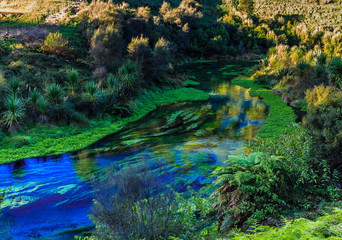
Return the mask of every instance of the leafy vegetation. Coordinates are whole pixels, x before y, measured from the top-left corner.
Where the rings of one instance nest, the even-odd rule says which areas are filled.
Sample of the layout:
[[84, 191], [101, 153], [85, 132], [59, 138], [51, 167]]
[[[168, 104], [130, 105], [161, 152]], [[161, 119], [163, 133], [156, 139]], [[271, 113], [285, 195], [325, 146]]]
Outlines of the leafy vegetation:
[[335, 212], [326, 215], [319, 218], [315, 221], [311, 221], [307, 219], [303, 218], [298, 219], [291, 221], [286, 222], [283, 227], [279, 228], [272, 227], [266, 226], [261, 226], [255, 229], [253, 232], [245, 234], [244, 233], [240, 233], [234, 236], [234, 239], [239, 240], [249, 240], [264, 239], [262, 240], [274, 239], [274, 238], [282, 240], [289, 239], [342, 239], [340, 227], [342, 213], [340, 209], [336, 209]]
[[[342, 61], [341, 0], [306, 1], [260, 0], [194, 0], [150, 1], [130, 0], [126, 2], [97, 0], [91, 1], [24, 1], [1, 2], [1, 28], [7, 29], [0, 43], [0, 110], [1, 114], [0, 145], [0, 164], [31, 157], [54, 155], [80, 150], [140, 119], [159, 106], [178, 102], [207, 100], [209, 95], [199, 90], [181, 87], [200, 84], [177, 72], [177, 65], [191, 61], [200, 63], [214, 62], [222, 58], [230, 60], [260, 60], [258, 67], [233, 80], [233, 84], [248, 88], [251, 96], [260, 97], [269, 108], [269, 115], [254, 140], [250, 138], [244, 154], [229, 157], [225, 165], [215, 171], [217, 179], [217, 202], [213, 208], [209, 199], [189, 190], [191, 196], [186, 196], [159, 185], [157, 177], [143, 169], [117, 172], [111, 169], [98, 187], [92, 217], [97, 229], [91, 239], [210, 239], [231, 237], [235, 239], [308, 239], [341, 239], [341, 209], [315, 219], [321, 212], [321, 203], [341, 200], [342, 106]], [[251, 122], [262, 109], [250, 107]], [[222, 69], [224, 76], [238, 76], [227, 67]], [[175, 124], [180, 114], [174, 113], [167, 124]], [[257, 131], [260, 127], [249, 125], [244, 131]], [[297, 126], [295, 112], [302, 117]], [[300, 215], [310, 219], [293, 220]], [[0, 205], [5, 197], [0, 193]], [[209, 113], [202, 107], [203, 114]]]
[[266, 89], [261, 85], [256, 83], [251, 79], [241, 77], [233, 80], [232, 83], [246, 88], [250, 88], [250, 95], [253, 96], [261, 97], [263, 102], [270, 107], [270, 111], [265, 123], [258, 132], [257, 136], [261, 138], [272, 138], [279, 137], [279, 135], [295, 121], [296, 117], [292, 109], [284, 103], [280, 97], [274, 94], [270, 90]]
[[187, 88], [182, 88], [175, 90], [171, 90], [163, 92], [147, 92], [139, 97], [135, 104], [137, 107], [131, 116], [124, 118], [109, 118], [101, 119], [90, 122], [90, 126], [83, 128], [68, 126], [55, 127], [51, 128], [42, 126], [38, 126], [28, 131], [31, 140], [30, 144], [17, 148], [17, 146], [7, 145], [6, 142], [15, 137], [9, 137], [5, 138], [0, 146], [0, 155], [1, 163], [6, 163], [25, 158], [42, 156], [57, 155], [65, 153], [72, 152], [83, 149], [88, 146], [98, 141], [106, 136], [114, 133], [120, 130], [127, 124], [138, 120], [157, 108], [158, 106], [176, 103], [176, 102], [191, 101], [200, 101], [208, 99], [209, 95], [197, 89]]
[[323, 160], [321, 160], [319, 153], [315, 151], [313, 141], [301, 127], [297, 126], [281, 135], [277, 140], [260, 140], [253, 142], [249, 145], [249, 149], [252, 153], [246, 156], [241, 155], [237, 156], [231, 156], [228, 160], [229, 166], [219, 167], [215, 172], [219, 176], [216, 182], [221, 185], [218, 190], [219, 196], [216, 206], [218, 207], [220, 215], [220, 222], [219, 226], [222, 231], [227, 231], [237, 224], [245, 228], [257, 223], [266, 223], [272, 225], [278, 225], [277, 220], [286, 212], [301, 211], [314, 209], [316, 205], [323, 200], [335, 200], [340, 198], [340, 191], [337, 187], [337, 173], [332, 174], [328, 164]]

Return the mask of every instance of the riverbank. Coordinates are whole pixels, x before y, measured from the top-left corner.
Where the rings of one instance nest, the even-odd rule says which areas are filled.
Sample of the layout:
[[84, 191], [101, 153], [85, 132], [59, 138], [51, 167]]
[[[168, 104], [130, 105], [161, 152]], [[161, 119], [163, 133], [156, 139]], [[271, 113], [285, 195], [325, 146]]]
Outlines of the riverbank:
[[[91, 145], [109, 135], [117, 132], [122, 129], [125, 125], [136, 121], [142, 118], [152, 111], [163, 105], [173, 104], [178, 102], [193, 101], [203, 101], [208, 99], [209, 95], [202, 91], [192, 88], [179, 88], [181, 89], [171, 90], [163, 92], [147, 92], [135, 101], [136, 109], [132, 115], [126, 118], [118, 118], [110, 117], [98, 120], [91, 121], [90, 126], [86, 128], [76, 128], [71, 126], [55, 127], [50, 128], [46, 126], [39, 125], [34, 128], [29, 130], [24, 134], [4, 138], [1, 143], [0, 152], [0, 164], [8, 163], [27, 158], [50, 156], [63, 154], [81, 150]], [[4, 142], [11, 142], [12, 139], [15, 143], [10, 146], [4, 144]], [[23, 146], [19, 145], [21, 140]]]
[[277, 137], [296, 120], [296, 116], [294, 112], [291, 107], [287, 106], [280, 97], [272, 92], [272, 90], [267, 89], [263, 86], [254, 82], [252, 79], [244, 76], [240, 76], [232, 80], [232, 84], [241, 86], [242, 87], [251, 89], [249, 92], [252, 97], [261, 97], [263, 102], [268, 105], [270, 109], [269, 114], [264, 124], [259, 131], [256, 137], [264, 139]]

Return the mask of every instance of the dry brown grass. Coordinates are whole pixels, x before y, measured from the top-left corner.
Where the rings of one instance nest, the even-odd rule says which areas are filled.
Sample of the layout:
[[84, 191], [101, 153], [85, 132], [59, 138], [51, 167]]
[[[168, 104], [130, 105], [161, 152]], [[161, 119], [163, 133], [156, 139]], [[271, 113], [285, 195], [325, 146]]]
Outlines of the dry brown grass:
[[303, 21], [306, 25], [311, 27], [332, 28], [338, 28], [342, 27], [342, 0], [329, 1], [332, 3], [324, 4], [322, 0], [319, 4], [315, 2], [311, 1], [303, 0], [304, 1], [296, 0], [256, 0], [255, 11], [256, 9], [256, 15], [263, 19], [274, 19], [278, 15], [298, 15], [303, 17]]

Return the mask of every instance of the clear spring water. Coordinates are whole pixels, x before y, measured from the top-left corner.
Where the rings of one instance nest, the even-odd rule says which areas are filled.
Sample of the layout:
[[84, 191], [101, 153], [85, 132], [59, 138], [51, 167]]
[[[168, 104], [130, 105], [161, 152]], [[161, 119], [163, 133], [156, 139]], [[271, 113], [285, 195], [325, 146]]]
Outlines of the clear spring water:
[[242, 148], [245, 141], [251, 139], [263, 123], [268, 113], [267, 107], [257, 98], [252, 98], [246, 89], [230, 84], [230, 80], [247, 68], [249, 64], [198, 63], [186, 66], [184, 70], [189, 72], [202, 84], [196, 87], [209, 93], [211, 98], [207, 101], [192, 103], [180, 103], [169, 106], [164, 106], [137, 122], [128, 126], [120, 132], [104, 139], [89, 148], [79, 152], [56, 157], [51, 157], [28, 159], [0, 166], [0, 188], [11, 186], [7, 199], [2, 206], [1, 224], [0, 232], [4, 230], [6, 235], [0, 236], [1, 240], [10, 235], [14, 239], [72, 239], [76, 228], [92, 225], [88, 217], [93, 198], [91, 180], [100, 176], [105, 167], [115, 165], [119, 167], [138, 164], [146, 164], [151, 171], [156, 171], [166, 184], [172, 182], [178, 191], [186, 191], [187, 186], [199, 188], [213, 181], [211, 173], [215, 166], [223, 164], [229, 155], [234, 153]]

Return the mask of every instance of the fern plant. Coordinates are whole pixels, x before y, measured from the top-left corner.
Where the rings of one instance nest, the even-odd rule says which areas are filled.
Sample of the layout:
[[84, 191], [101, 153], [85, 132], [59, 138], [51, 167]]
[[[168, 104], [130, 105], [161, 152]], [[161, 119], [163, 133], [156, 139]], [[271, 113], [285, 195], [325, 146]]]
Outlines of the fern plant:
[[249, 147], [252, 153], [248, 155], [230, 156], [227, 162], [227, 166], [217, 168], [214, 173], [218, 178], [215, 182], [220, 186], [214, 194], [219, 196], [216, 204], [219, 214], [219, 226], [222, 231], [227, 231], [235, 225], [242, 227], [247, 227], [255, 223], [267, 222], [276, 220], [287, 211], [293, 211], [296, 209], [307, 210], [311, 209], [318, 203], [324, 199], [332, 200], [340, 197], [341, 193], [336, 186], [337, 177], [332, 175], [329, 167], [325, 161], [312, 156], [312, 140], [307, 135], [305, 131], [300, 128], [296, 128], [291, 132], [286, 133], [281, 139], [262, 141], [254, 143]]

